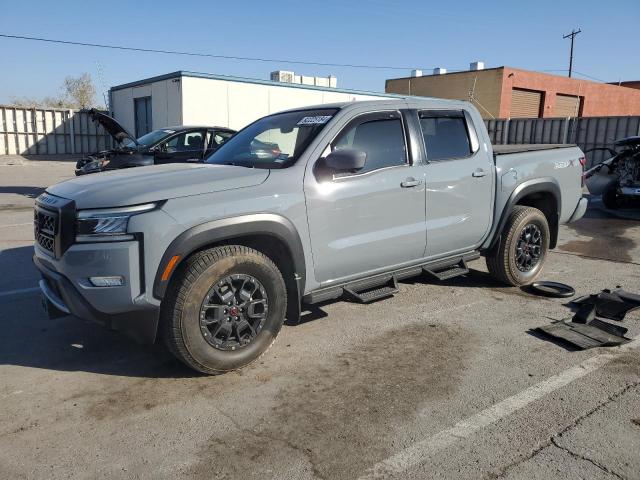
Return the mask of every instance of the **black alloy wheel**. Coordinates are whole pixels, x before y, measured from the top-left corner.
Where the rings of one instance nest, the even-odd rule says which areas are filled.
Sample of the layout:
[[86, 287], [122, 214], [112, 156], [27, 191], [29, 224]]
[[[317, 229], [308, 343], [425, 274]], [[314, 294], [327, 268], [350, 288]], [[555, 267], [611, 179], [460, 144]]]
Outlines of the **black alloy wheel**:
[[227, 351], [242, 348], [249, 344], [262, 329], [268, 314], [268, 296], [264, 287], [254, 276], [243, 274], [236, 274], [225, 277], [214, 285], [206, 295], [200, 309], [200, 328], [203, 335], [209, 344], [218, 349]]
[[518, 271], [527, 272], [533, 269], [539, 261], [542, 253], [542, 233], [536, 224], [527, 224], [522, 231], [517, 242], [515, 253], [515, 260]]

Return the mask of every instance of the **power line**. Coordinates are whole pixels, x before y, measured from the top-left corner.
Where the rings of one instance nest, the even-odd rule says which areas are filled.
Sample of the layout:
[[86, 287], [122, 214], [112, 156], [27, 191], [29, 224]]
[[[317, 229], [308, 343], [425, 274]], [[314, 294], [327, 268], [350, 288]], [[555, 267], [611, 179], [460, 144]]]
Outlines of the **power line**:
[[[353, 64], [348, 64], [317, 62], [293, 60], [236, 56], [216, 54], [166, 50], [101, 44], [35, 37], [5, 34], [0, 33], [0, 37], [14, 39], [44, 42], [58, 44], [90, 47], [108, 49], [140, 52], [147, 53], [155, 53], [188, 56], [214, 58], [231, 60], [252, 61], [256, 61], [268, 63], [278, 63], [336, 67], [386, 70], [411, 70], [415, 69], [432, 70], [436, 67], [411, 67]], [[575, 71], [575, 73], [590, 79], [607, 83], [606, 81]], [[566, 72], [569, 70], [563, 69], [555, 70], [539, 70], [543, 72]], [[451, 73], [467, 71], [465, 69], [448, 69]]]
[[411, 70], [417, 68], [421, 68], [425, 70], [431, 69], [434, 67], [412, 67], [390, 66], [375, 65], [330, 63], [280, 59], [271, 58], [249, 57], [205, 53], [179, 51], [156, 49], [101, 44], [54, 39], [26, 36], [4, 34], [0, 34], [0, 37], [15, 39], [45, 42], [50, 43], [80, 46], [119, 50], [189, 56], [214, 58], [231, 60], [252, 61], [275, 63], [294, 64], [318, 66], [339, 67], [369, 69], [400, 70]]
[[[586, 78], [599, 82], [604, 83], [610, 83], [606, 80], [604, 80], [572, 69], [572, 73], [574, 73]], [[546, 70], [538, 70], [538, 71], [546, 73], [568, 72], [570, 70], [564, 69], [548, 69]]]

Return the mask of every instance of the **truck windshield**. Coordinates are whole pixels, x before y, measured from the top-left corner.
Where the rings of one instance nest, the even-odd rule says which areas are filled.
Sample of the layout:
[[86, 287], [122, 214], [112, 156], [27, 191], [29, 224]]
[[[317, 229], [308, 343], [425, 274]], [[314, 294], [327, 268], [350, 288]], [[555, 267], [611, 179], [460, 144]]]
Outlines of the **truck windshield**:
[[285, 168], [295, 163], [299, 156], [336, 113], [338, 109], [314, 109], [276, 114], [262, 118], [251, 124], [239, 132], [213, 153], [206, 161], [206, 163], [244, 166], [258, 168]]

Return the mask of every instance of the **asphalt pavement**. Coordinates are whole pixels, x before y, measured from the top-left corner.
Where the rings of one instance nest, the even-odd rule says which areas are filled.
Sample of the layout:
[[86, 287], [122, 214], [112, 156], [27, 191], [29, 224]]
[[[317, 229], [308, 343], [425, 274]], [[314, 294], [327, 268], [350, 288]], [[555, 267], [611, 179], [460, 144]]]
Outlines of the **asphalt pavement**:
[[[371, 305], [330, 302], [305, 313], [299, 325], [285, 326], [273, 347], [256, 364], [238, 372], [215, 377], [196, 375], [171, 357], [161, 346], [140, 346], [118, 334], [72, 317], [49, 321], [41, 311], [36, 285], [37, 276], [32, 264], [32, 201], [47, 185], [73, 176], [73, 164], [62, 162], [25, 162], [0, 168], [0, 478], [95, 478], [354, 479], [375, 478], [640, 479], [640, 339], [620, 347], [573, 351], [533, 333], [533, 328], [573, 315], [566, 300], [536, 297], [520, 289], [501, 286], [489, 277], [482, 259], [471, 264], [471, 274], [439, 283], [422, 277], [401, 283], [399, 295]], [[585, 219], [561, 229], [559, 246], [548, 258], [543, 278], [572, 284], [580, 295], [618, 286], [640, 293], [640, 213], [631, 211], [611, 213], [594, 200]], [[640, 313], [634, 312], [623, 321], [630, 338], [640, 338]]]

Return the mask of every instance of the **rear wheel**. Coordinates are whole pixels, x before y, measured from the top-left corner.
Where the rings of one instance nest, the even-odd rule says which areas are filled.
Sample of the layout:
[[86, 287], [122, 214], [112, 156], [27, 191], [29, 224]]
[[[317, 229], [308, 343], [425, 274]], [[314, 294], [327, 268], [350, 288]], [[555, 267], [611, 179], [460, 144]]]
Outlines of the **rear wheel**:
[[541, 211], [532, 207], [516, 206], [511, 213], [503, 231], [503, 238], [498, 248], [486, 259], [489, 272], [499, 281], [514, 286], [528, 285], [534, 281], [540, 274], [548, 251], [550, 234], [547, 219]]
[[191, 368], [207, 374], [217, 374], [244, 367], [259, 358], [273, 343], [283, 323], [286, 310], [286, 288], [280, 271], [270, 259], [258, 251], [242, 246], [221, 246], [194, 254], [176, 274], [176, 280], [172, 283], [163, 310], [164, 339], [172, 353]]

